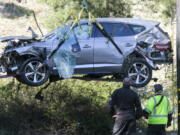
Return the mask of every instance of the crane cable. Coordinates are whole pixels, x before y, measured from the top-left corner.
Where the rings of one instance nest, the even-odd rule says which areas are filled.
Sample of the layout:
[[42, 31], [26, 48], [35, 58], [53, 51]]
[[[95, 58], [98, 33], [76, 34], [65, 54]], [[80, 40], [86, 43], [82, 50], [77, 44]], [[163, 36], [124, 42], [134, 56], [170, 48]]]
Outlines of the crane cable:
[[107, 32], [104, 28], [96, 19], [92, 14], [89, 9], [89, 6], [87, 0], [84, 0], [82, 1], [83, 7], [80, 11], [78, 15], [78, 18], [77, 16], [74, 22], [73, 20], [73, 22], [70, 29], [64, 37], [63, 39], [58, 45], [50, 54], [51, 55], [48, 55], [47, 59], [50, 59], [57, 51], [62, 45], [69, 36], [69, 35], [72, 31], [73, 29], [76, 25], [76, 24], [80, 25], [80, 23], [79, 23], [83, 12], [85, 11], [88, 15], [89, 20], [88, 25], [89, 23], [92, 27], [93, 22], [95, 25], [100, 31], [103, 35], [104, 36], [113, 44], [120, 54], [124, 56], [123, 52], [121, 50], [118, 46], [114, 41], [113, 39]]

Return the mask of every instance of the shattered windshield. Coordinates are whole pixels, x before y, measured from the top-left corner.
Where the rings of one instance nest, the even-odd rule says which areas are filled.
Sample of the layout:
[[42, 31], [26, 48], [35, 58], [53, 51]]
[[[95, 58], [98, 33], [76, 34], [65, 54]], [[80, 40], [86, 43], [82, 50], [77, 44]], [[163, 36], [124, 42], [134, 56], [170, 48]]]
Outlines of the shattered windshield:
[[60, 27], [54, 31], [56, 37], [55, 43], [54, 41], [55, 46], [61, 46], [57, 48], [56, 52], [55, 52], [52, 57], [56, 66], [57, 69], [60, 77], [67, 78], [71, 78], [74, 72], [74, 69], [76, 65], [76, 58], [77, 58], [80, 51], [81, 51], [78, 41], [78, 39], [85, 39], [89, 38], [90, 32], [91, 27], [87, 25], [82, 25], [76, 26], [72, 31], [71, 29], [71, 25], [66, 25], [62, 27]]
[[43, 40], [47, 40], [53, 37], [58, 33], [62, 33], [60, 34], [62, 35], [58, 34], [59, 38], [63, 38], [64, 36], [64, 31], [68, 26], [68, 24], [64, 24], [66, 25], [61, 26], [54, 30], [49, 33], [42, 38]]

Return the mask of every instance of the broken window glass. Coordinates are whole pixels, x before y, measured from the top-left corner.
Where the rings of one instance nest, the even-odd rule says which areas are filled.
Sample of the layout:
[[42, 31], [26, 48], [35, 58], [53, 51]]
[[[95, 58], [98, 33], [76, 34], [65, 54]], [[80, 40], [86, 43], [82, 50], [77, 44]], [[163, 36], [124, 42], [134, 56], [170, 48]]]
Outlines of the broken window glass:
[[78, 57], [81, 50], [77, 39], [85, 39], [89, 38], [90, 34], [90, 28], [88, 25], [84, 25], [80, 26], [81, 25], [76, 26], [72, 31], [70, 31], [71, 27], [71, 25], [66, 25], [68, 26], [60, 27], [55, 31], [56, 37], [55, 46], [58, 46], [64, 39], [64, 41], [54, 54], [53, 56], [52, 56], [60, 77], [67, 78], [71, 78], [74, 73], [74, 69], [76, 65], [76, 58]]
[[78, 25], [78, 26], [74, 28], [74, 34], [76, 35], [77, 39], [79, 39], [83, 40], [84, 38], [84, 40], [90, 38], [92, 31], [92, 26], [87, 24], [82, 24], [84, 25]]

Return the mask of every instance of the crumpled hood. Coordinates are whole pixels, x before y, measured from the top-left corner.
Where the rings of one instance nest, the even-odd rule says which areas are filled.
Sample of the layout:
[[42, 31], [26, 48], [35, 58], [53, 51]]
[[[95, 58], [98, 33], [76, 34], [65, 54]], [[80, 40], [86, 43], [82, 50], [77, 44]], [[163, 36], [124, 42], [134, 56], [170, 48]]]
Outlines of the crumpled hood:
[[31, 37], [21, 36], [5, 36], [7, 37], [2, 37], [0, 38], [0, 42], [6, 42], [10, 40], [16, 40], [14, 39], [19, 40], [31, 40], [32, 38]]

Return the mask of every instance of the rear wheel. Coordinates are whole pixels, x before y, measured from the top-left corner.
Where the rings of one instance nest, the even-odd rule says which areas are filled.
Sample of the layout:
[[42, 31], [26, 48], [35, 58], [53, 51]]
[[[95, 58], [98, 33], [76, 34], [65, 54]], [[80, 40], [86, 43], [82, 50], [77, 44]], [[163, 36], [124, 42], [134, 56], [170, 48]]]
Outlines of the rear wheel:
[[133, 85], [131, 86], [138, 87], [143, 87], [149, 83], [152, 78], [152, 70], [151, 68], [146, 61], [141, 59], [136, 59], [138, 60], [131, 60], [133, 61], [129, 63], [126, 73], [126, 76], [130, 77], [131, 79], [132, 77]]
[[18, 76], [18, 80], [21, 82], [31, 86], [39, 86], [43, 84], [48, 81], [49, 76], [49, 72], [47, 66], [43, 64], [43, 61], [38, 58], [31, 58], [27, 60], [22, 64], [22, 65], [20, 69], [20, 75]]

